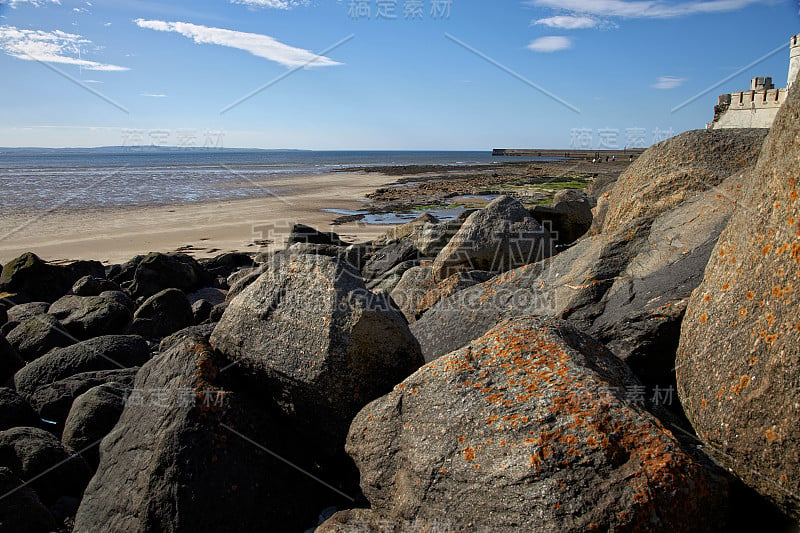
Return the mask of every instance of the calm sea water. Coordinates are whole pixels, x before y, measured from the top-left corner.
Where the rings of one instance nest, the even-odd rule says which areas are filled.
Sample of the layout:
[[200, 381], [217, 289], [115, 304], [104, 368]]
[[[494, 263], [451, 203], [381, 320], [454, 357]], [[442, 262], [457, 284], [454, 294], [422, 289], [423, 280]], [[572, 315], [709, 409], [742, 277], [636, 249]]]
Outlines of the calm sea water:
[[317, 175], [355, 166], [422, 165], [437, 164], [460, 165], [495, 163], [524, 160], [519, 158], [492, 157], [491, 152], [380, 152], [358, 151], [343, 152], [327, 151], [194, 151], [159, 152], [121, 149], [116, 151], [81, 152], [51, 151], [24, 152], [0, 151], [0, 188], [3, 192], [0, 213], [47, 210], [55, 208], [69, 209], [183, 204], [187, 203], [260, 197], [269, 194], [263, 187], [263, 182], [280, 177], [307, 176], [310, 181]]

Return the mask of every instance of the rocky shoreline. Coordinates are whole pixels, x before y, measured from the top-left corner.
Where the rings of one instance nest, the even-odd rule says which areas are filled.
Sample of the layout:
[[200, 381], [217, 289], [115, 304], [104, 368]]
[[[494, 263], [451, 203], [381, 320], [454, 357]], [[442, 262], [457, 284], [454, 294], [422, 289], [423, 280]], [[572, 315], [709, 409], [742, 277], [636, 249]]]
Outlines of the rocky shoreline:
[[[631, 165], [579, 167], [559, 182], [558, 164], [514, 165], [450, 180], [437, 169], [413, 187], [389, 187], [373, 195], [387, 206], [447, 203], [473, 189], [498, 193], [482, 207], [443, 221], [427, 213], [364, 244], [350, 244], [337, 235], [297, 224], [284, 235], [285, 249], [267, 254], [230, 253], [199, 261], [185, 254], [150, 253], [110, 267], [91, 261], [56, 265], [28, 253], [4, 265], [0, 274], [0, 416], [0, 530], [33, 532], [280, 531], [791, 531], [800, 519], [798, 297], [794, 285], [798, 270], [800, 89], [792, 91], [772, 130], [689, 131], [652, 147]], [[585, 179], [586, 189], [555, 186], [541, 199], [543, 185]]]

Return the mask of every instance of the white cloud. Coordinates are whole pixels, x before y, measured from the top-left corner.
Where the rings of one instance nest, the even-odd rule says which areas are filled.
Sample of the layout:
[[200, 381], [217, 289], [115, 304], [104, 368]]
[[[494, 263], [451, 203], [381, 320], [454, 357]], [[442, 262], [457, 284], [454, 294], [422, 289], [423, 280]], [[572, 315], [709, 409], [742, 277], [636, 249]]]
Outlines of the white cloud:
[[0, 26], [0, 50], [11, 56], [25, 60], [68, 64], [75, 65], [88, 70], [105, 71], [125, 71], [130, 69], [124, 67], [101, 63], [80, 58], [81, 47], [92, 43], [79, 35], [67, 33], [59, 30], [51, 32], [36, 30], [19, 29], [13, 26]]
[[60, 0], [8, 0], [7, 4], [12, 8], [15, 8], [19, 5], [27, 4], [35, 7], [39, 7], [51, 4], [61, 5]]
[[140, 96], [146, 97], [159, 98], [164, 98], [168, 96], [164, 94], [163, 94], [141, 93]]
[[663, 90], [667, 90], [674, 89], [681, 86], [687, 81], [686, 78], [682, 78], [673, 76], [662, 76], [657, 79], [655, 84], [651, 85], [651, 87], [656, 89]]
[[307, 5], [309, 0], [230, 0], [231, 3], [245, 5], [253, 7], [281, 9], [290, 9], [302, 5]]
[[225, 29], [209, 27], [182, 22], [168, 22], [153, 20], [138, 19], [134, 21], [139, 27], [159, 31], [179, 33], [199, 44], [213, 44], [235, 48], [249, 52], [254, 55], [279, 63], [288, 67], [311, 66], [333, 66], [342, 64], [323, 56], [319, 56], [310, 51], [290, 46], [282, 43], [267, 35], [248, 33]]
[[108, 27], [112, 25], [112, 23], [110, 22], [105, 22], [103, 25], [106, 27]]
[[543, 37], [533, 40], [527, 47], [530, 51], [550, 53], [571, 48], [572, 42], [568, 37], [560, 36], [549, 36]]
[[538, 19], [533, 23], [537, 25], [545, 25], [552, 28], [571, 30], [576, 29], [586, 29], [595, 27], [599, 25], [600, 21], [591, 17], [585, 16], [553, 16], [553, 17]]
[[635, 18], [669, 18], [689, 15], [727, 12], [739, 10], [754, 4], [762, 4], [769, 0], [702, 0], [677, 3], [668, 3], [657, 0], [634, 1], [620, 0], [531, 0], [534, 5], [567, 11], [572, 13], [610, 17]]

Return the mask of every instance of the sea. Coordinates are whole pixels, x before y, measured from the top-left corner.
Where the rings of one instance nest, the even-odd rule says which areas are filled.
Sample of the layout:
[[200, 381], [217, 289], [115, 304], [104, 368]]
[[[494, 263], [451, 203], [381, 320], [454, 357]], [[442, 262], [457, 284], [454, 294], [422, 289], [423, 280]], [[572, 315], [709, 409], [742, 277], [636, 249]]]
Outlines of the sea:
[[141, 206], [186, 204], [213, 201], [256, 198], [269, 194], [263, 183], [282, 177], [307, 176], [310, 181], [314, 176], [356, 167], [420, 165], [449, 165], [462, 166], [527, 160], [519, 157], [493, 157], [490, 151], [309, 151], [219, 150], [205, 151], [132, 149], [118, 148], [74, 150], [20, 149], [0, 149], [0, 189], [3, 193], [0, 203], [0, 214], [51, 210], [56, 209], [116, 208]]

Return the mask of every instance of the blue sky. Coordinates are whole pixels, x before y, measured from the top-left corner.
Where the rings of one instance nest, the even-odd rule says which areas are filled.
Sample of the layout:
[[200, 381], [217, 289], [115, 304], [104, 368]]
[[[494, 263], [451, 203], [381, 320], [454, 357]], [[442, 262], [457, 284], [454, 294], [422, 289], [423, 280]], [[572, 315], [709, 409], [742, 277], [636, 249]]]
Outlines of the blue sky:
[[671, 134], [702, 127], [711, 120], [718, 94], [749, 88], [750, 77], [770, 74], [778, 87], [786, 86], [789, 36], [800, 32], [797, 1], [791, 0], [365, 0], [204, 0], [159, 2], [140, 0], [0, 0], [0, 146], [80, 147], [131, 144], [151, 144], [270, 148], [487, 150], [496, 147], [619, 147], [649, 144]]

